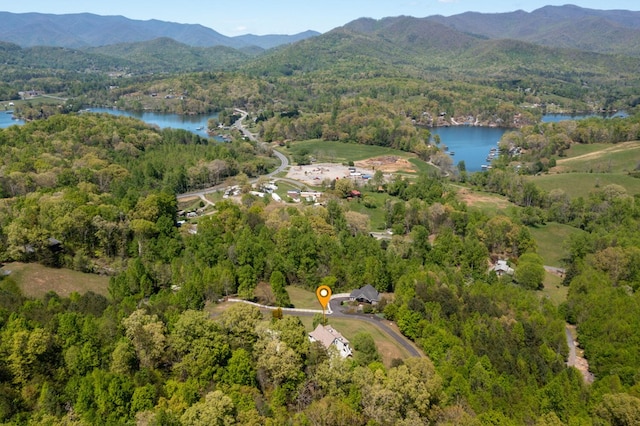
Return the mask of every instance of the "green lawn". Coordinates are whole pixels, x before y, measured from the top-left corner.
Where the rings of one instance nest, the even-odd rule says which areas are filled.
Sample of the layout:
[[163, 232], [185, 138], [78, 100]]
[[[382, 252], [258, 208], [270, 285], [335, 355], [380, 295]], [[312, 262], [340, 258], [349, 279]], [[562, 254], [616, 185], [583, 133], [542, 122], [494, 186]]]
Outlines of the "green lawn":
[[[348, 339], [352, 339], [358, 332], [365, 332], [370, 334], [373, 338], [384, 365], [390, 367], [393, 359], [405, 359], [409, 357], [408, 352], [391, 337], [373, 324], [357, 319], [337, 319], [327, 316], [327, 323], [333, 327]], [[299, 318], [308, 331], [312, 331], [313, 318], [308, 316], [304, 316]]]
[[589, 173], [565, 173], [561, 174], [553, 174], [530, 177], [531, 181], [547, 192], [549, 192], [554, 189], [563, 189], [571, 198], [582, 197], [588, 197], [591, 192], [610, 184], [615, 184], [624, 187], [629, 195], [640, 194], [640, 179], [621, 174]]
[[[337, 319], [327, 316], [327, 322], [334, 327], [348, 339], [352, 338], [359, 332], [363, 331], [369, 333], [373, 338], [386, 366], [390, 366], [393, 359], [398, 358], [405, 359], [410, 355], [390, 336], [371, 323], [356, 319]], [[296, 308], [311, 309], [319, 309], [321, 308], [314, 292], [294, 286], [288, 286], [286, 289], [292, 303]], [[308, 331], [312, 331], [312, 326], [313, 318], [310, 316], [301, 316], [300, 319]]]
[[346, 204], [349, 210], [370, 216], [370, 230], [377, 231], [385, 229], [385, 200], [390, 199], [388, 198], [397, 199], [395, 197], [391, 197], [385, 193], [375, 193], [364, 191], [362, 194], [363, 198], [370, 198], [375, 200], [376, 208], [368, 208], [362, 200], [353, 200]]
[[287, 286], [286, 290], [289, 296], [291, 302], [295, 308], [306, 309], [320, 309], [322, 308], [314, 292], [294, 286]]
[[543, 259], [545, 265], [559, 267], [563, 267], [562, 260], [567, 257], [568, 253], [565, 248], [563, 242], [568, 239], [570, 235], [585, 232], [581, 230], [567, 225], [555, 223], [546, 223], [548, 224], [529, 228], [530, 231], [538, 246], [538, 253]]
[[292, 143], [290, 148], [282, 151], [290, 155], [294, 155], [305, 149], [311, 155], [315, 157], [318, 162], [345, 163], [351, 161], [357, 161], [379, 156], [390, 155], [406, 158], [412, 157], [412, 154], [406, 152], [379, 146], [367, 145], [330, 141], [325, 141], [317, 139]]

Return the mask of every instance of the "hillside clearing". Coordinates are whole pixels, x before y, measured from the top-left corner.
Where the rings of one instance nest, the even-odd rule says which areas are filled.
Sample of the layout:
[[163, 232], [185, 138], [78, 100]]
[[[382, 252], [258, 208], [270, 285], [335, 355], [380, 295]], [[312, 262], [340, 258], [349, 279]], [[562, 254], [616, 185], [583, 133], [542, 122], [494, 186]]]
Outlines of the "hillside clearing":
[[41, 298], [45, 296], [47, 292], [53, 291], [62, 297], [68, 297], [73, 291], [82, 294], [90, 291], [108, 297], [108, 291], [109, 277], [75, 271], [64, 269], [49, 268], [39, 264], [29, 263], [12, 262], [4, 265], [4, 269], [11, 272], [10, 276], [15, 280], [24, 295], [28, 297]]

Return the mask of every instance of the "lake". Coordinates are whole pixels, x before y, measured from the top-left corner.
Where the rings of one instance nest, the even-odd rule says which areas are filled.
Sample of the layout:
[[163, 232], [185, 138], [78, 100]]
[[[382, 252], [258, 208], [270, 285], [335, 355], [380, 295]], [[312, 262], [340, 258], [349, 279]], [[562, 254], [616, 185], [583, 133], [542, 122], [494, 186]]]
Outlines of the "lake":
[[217, 119], [219, 114], [207, 115], [181, 115], [169, 113], [143, 112], [133, 112], [108, 108], [91, 108], [89, 112], [100, 113], [106, 113], [114, 115], [132, 117], [143, 121], [149, 124], [155, 125], [162, 129], [165, 128], [184, 129], [200, 135], [204, 137], [208, 136], [207, 132], [208, 120], [212, 118]]
[[0, 111], [0, 128], [4, 128], [8, 127], [12, 125], [20, 124], [24, 124], [24, 121], [20, 120], [16, 120], [12, 119], [13, 114], [11, 113], [6, 113], [6, 111]]
[[618, 117], [623, 118], [628, 117], [628, 114], [624, 111], [620, 111], [613, 113], [604, 113], [598, 114], [594, 113], [584, 114], [554, 114], [550, 113], [542, 116], [542, 123], [556, 122], [568, 120], [578, 120], [591, 117], [612, 118]]
[[[457, 165], [460, 161], [464, 160], [467, 171], [472, 172], [483, 170], [481, 166], [491, 164], [486, 160], [491, 148], [496, 148], [499, 141], [504, 133], [511, 129], [470, 126], [462, 126], [439, 127], [430, 129], [432, 135], [440, 135], [441, 144], [447, 146], [452, 154], [453, 164]], [[175, 128], [187, 130], [205, 137], [209, 136], [206, 132], [208, 120], [212, 118], [218, 118], [217, 114], [205, 116], [190, 116], [167, 113], [141, 112], [133, 112], [107, 108], [91, 108], [91, 112], [133, 117], [161, 128]], [[575, 120], [596, 115], [547, 114], [542, 118], [542, 122], [556, 122], [564, 120]], [[16, 124], [24, 124], [22, 120], [12, 120], [12, 115], [0, 110], [0, 129]], [[624, 117], [628, 115], [624, 112], [619, 112], [612, 115], [601, 115], [605, 117]], [[214, 137], [215, 140], [222, 141], [222, 138]]]
[[[481, 171], [483, 165], [489, 165], [487, 158], [491, 148], [495, 148], [504, 133], [513, 129], [467, 126], [458, 126], [442, 127], [430, 129], [432, 135], [440, 135], [441, 143], [449, 148], [449, 152], [453, 152], [452, 158], [454, 166], [464, 159], [466, 170], [470, 172]], [[605, 118], [622, 117], [628, 117], [627, 113], [622, 110], [613, 114], [545, 114], [542, 118], [542, 122], [557, 122], [567, 120], [577, 120], [597, 116]]]
[[441, 145], [448, 147], [450, 153], [452, 154], [453, 164], [456, 165], [462, 160], [464, 160], [466, 170], [470, 172], [480, 171], [482, 165], [486, 165], [490, 164], [486, 159], [490, 152], [491, 148], [497, 148], [497, 144], [505, 132], [510, 129], [472, 126], [464, 126], [458, 126], [442, 127], [430, 129], [432, 136], [440, 135]]

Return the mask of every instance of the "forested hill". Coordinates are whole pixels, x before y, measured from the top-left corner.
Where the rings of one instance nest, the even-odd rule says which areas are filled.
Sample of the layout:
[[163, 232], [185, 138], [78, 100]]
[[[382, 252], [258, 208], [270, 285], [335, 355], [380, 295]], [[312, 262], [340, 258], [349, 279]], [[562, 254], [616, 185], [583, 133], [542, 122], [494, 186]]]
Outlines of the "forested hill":
[[0, 40], [14, 43], [23, 47], [42, 46], [53, 46], [75, 48], [94, 47], [114, 44], [142, 42], [162, 37], [167, 37], [190, 46], [201, 47], [224, 46], [239, 49], [254, 45], [263, 48], [269, 48], [317, 35], [315, 31], [308, 31], [295, 35], [273, 35], [259, 36], [249, 35], [234, 37], [228, 37], [201, 25], [172, 23], [158, 20], [143, 21], [130, 19], [120, 16], [102, 16], [88, 13], [59, 15], [35, 13], [16, 14], [7, 12], [0, 12], [0, 21], [3, 25], [0, 29]]
[[615, 53], [636, 56], [640, 55], [640, 12], [621, 10], [594, 10], [571, 5], [547, 6], [528, 13], [521, 10], [509, 13], [485, 14], [470, 12], [448, 17], [434, 16], [427, 18], [429, 21], [441, 23], [457, 30], [483, 37], [498, 39], [510, 38], [552, 47], [572, 48], [602, 53]]
[[548, 47], [522, 41], [505, 39], [493, 40], [456, 30], [431, 20], [403, 16], [380, 20], [360, 19], [324, 34], [265, 54], [247, 65], [249, 70], [262, 74], [279, 73], [285, 75], [318, 71], [330, 72], [345, 75], [375, 75], [406, 76], [434, 79], [483, 80], [552, 79], [569, 83], [567, 79], [577, 79], [573, 83], [605, 81], [625, 75], [633, 79], [640, 63], [637, 59], [629, 56], [604, 55], [588, 51]]

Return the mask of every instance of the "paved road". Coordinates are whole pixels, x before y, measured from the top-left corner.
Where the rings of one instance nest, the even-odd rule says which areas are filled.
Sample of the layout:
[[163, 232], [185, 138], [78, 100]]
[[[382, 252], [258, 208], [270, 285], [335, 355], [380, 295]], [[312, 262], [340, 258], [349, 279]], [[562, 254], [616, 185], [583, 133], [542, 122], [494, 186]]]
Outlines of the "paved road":
[[332, 297], [330, 302], [331, 316], [365, 321], [373, 324], [395, 340], [399, 344], [413, 357], [424, 357], [424, 355], [404, 336], [400, 334], [388, 325], [388, 321], [381, 318], [375, 315], [369, 314], [345, 314], [341, 305], [342, 302], [349, 299], [348, 297]]
[[[388, 321], [374, 315], [366, 314], [347, 314], [343, 312], [342, 302], [350, 299], [347, 295], [335, 295], [331, 298], [328, 310], [324, 313], [328, 316], [335, 318], [343, 318], [353, 320], [361, 320], [372, 324], [380, 329], [385, 333], [392, 338], [413, 357], [424, 357], [424, 355], [404, 336], [396, 331], [388, 325]], [[322, 310], [318, 309], [282, 308], [282, 312], [298, 316], [312, 316], [319, 313], [322, 314]], [[277, 307], [262, 305], [240, 299], [230, 298], [226, 301], [237, 303], [246, 303], [264, 309], [275, 310]]]
[[[208, 204], [213, 204], [205, 196], [206, 194], [220, 190], [222, 190], [228, 186], [224, 183], [199, 190], [177, 195], [177, 200], [194, 197], [198, 197]], [[248, 114], [247, 112], [236, 108], [235, 111], [240, 113], [242, 116], [231, 126], [236, 128], [246, 137], [255, 142], [260, 142], [255, 134], [252, 133], [244, 126], [243, 121]], [[273, 177], [289, 167], [289, 162], [287, 157], [283, 154], [276, 150], [272, 150], [273, 155], [280, 160], [280, 165], [272, 172], [266, 175], [268, 177]], [[297, 186], [303, 185], [297, 181], [285, 178], [279, 178], [276, 180], [284, 180]], [[256, 179], [251, 180], [255, 181]]]

